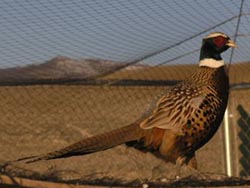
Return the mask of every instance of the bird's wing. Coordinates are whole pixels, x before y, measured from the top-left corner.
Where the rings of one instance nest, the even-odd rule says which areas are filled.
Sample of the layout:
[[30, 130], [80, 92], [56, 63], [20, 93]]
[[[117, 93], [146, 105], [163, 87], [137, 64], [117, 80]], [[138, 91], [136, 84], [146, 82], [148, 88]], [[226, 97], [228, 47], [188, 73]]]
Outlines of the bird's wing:
[[201, 91], [201, 88], [199, 89], [188, 83], [183, 83], [185, 84], [180, 84], [171, 89], [168, 93], [158, 100], [155, 109], [149, 117], [144, 120], [140, 123], [140, 127], [144, 129], [157, 128], [168, 129], [172, 129], [180, 133], [183, 126], [187, 123], [188, 119], [194, 115], [196, 110], [198, 109], [200, 105], [204, 100], [206, 96], [204, 92]]

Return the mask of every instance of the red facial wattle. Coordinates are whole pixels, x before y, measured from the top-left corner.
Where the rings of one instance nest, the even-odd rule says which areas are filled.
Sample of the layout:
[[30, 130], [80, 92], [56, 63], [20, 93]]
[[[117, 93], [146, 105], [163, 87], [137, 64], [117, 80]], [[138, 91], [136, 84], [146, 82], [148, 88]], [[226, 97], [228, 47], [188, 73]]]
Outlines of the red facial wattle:
[[213, 42], [214, 42], [215, 45], [219, 48], [221, 48], [226, 45], [227, 41], [227, 39], [221, 36], [214, 38]]

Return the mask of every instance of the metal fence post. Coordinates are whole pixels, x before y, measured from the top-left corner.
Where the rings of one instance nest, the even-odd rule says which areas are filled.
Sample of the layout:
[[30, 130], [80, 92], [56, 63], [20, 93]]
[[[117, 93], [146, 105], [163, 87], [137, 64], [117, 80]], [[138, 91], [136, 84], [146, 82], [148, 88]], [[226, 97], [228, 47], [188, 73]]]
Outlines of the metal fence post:
[[224, 119], [224, 129], [225, 145], [226, 161], [226, 173], [228, 176], [232, 176], [232, 170], [231, 153], [230, 136], [229, 124], [229, 120], [228, 107], [227, 107], [225, 112]]

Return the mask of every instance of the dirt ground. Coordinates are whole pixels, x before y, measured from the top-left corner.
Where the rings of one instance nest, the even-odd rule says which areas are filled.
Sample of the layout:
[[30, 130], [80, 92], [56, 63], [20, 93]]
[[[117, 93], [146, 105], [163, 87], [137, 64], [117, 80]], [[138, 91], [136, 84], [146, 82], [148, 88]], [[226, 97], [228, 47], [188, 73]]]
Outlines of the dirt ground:
[[[4, 162], [14, 160], [21, 157], [46, 153], [66, 146], [89, 136], [97, 134], [119, 127], [126, 125], [135, 120], [148, 108], [148, 104], [153, 100], [154, 96], [158, 94], [162, 91], [162, 87], [130, 87], [108, 86], [100, 87], [90, 86], [20, 86], [18, 87], [0, 87], [0, 115], [1, 119], [0, 126], [0, 162]], [[13, 163], [14, 167], [40, 173], [49, 176], [55, 176], [63, 180], [87, 179], [107, 177], [126, 180], [130, 181], [135, 179], [146, 180], [144, 179], [153, 180], [165, 177], [172, 178], [176, 175], [176, 166], [172, 164], [168, 164], [149, 153], [143, 153], [135, 149], [122, 145], [111, 149], [88, 155], [26, 164], [22, 162]], [[225, 160], [222, 127], [220, 129], [209, 143], [197, 152], [198, 162], [198, 169], [202, 172], [207, 172], [225, 174]], [[182, 171], [183, 176], [193, 173], [190, 169], [184, 167]]]

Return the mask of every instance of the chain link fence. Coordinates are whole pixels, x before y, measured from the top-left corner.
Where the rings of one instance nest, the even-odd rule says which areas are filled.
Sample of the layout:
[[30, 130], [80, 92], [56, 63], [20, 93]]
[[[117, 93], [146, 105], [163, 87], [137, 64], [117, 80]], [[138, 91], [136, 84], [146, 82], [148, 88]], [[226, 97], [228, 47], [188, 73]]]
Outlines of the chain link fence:
[[249, 159], [250, 153], [249, 146], [250, 140], [250, 118], [249, 116], [250, 114], [246, 112], [244, 108], [240, 105], [239, 105], [237, 109], [239, 112], [241, 116], [241, 117], [238, 121], [238, 123], [240, 127], [241, 130], [239, 134], [239, 137], [242, 143], [241, 143], [239, 148], [241, 152], [240, 164], [242, 165], [242, 170], [240, 171], [240, 175], [245, 176], [249, 176], [250, 174], [250, 170], [249, 172], [250, 167], [250, 163]]

